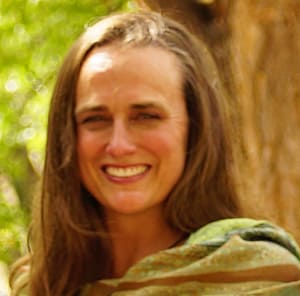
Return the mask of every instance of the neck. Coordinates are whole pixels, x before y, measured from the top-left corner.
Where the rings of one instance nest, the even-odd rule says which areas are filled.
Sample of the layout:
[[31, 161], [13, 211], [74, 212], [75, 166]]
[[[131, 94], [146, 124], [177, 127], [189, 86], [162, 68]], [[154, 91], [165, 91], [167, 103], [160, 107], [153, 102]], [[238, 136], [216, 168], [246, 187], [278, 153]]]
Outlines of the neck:
[[154, 210], [146, 213], [141, 213], [126, 215], [122, 215], [107, 214], [106, 218], [108, 230], [111, 236], [112, 246], [112, 257], [114, 261], [114, 277], [119, 277], [123, 275], [128, 268], [144, 257], [164, 249], [168, 248], [178, 241], [179, 238], [182, 237], [182, 233], [171, 228], [165, 220], [161, 209], [159, 210], [152, 209]]

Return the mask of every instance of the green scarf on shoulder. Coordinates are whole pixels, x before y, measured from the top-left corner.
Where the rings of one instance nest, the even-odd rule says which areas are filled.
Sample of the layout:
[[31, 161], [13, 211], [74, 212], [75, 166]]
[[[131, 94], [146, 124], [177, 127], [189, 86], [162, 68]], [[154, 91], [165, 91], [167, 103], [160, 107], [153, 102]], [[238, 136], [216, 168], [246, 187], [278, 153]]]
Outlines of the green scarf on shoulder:
[[101, 280], [87, 286], [81, 295], [88, 296], [110, 295], [115, 296], [142, 296], [146, 295], [155, 296], [182, 295], [211, 295], [220, 296], [245, 295], [300, 296], [300, 252], [296, 243], [290, 235], [280, 228], [265, 221], [258, 221], [250, 219], [227, 219], [208, 224], [191, 235], [183, 245], [162, 251], [146, 257], [130, 268], [122, 278]]

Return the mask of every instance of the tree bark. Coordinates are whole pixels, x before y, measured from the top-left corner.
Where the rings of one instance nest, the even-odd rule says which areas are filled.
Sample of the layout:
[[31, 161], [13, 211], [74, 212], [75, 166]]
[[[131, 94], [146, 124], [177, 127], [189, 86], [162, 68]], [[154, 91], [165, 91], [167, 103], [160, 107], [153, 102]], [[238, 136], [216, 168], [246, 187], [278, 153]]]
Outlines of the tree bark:
[[215, 0], [208, 4], [203, 0], [146, 0], [142, 2], [152, 9], [163, 13], [183, 23], [192, 31], [207, 42], [219, 66], [221, 74], [227, 88], [233, 109], [232, 116], [235, 127], [235, 138], [240, 139], [236, 144], [238, 160], [238, 166], [241, 178], [240, 196], [245, 215], [251, 217], [268, 219], [284, 227], [294, 234], [300, 243], [300, 85], [300, 60], [298, 56], [300, 52], [300, 2], [296, 0]]

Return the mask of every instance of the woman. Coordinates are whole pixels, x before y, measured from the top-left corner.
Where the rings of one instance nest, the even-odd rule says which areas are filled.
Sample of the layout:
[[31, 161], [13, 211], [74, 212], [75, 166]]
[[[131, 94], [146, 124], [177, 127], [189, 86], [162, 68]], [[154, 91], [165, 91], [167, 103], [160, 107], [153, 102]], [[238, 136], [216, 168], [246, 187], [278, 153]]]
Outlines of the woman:
[[[297, 282], [300, 278], [299, 252], [293, 240], [281, 230], [267, 223], [245, 219], [222, 219], [238, 217], [239, 212], [232, 170], [231, 140], [226, 118], [225, 98], [214, 63], [205, 46], [177, 23], [153, 13], [135, 13], [110, 16], [90, 27], [75, 43], [68, 54], [60, 71], [51, 102], [42, 193], [35, 205], [31, 235], [31, 254], [18, 264], [11, 278], [14, 296], [24, 286], [28, 286], [28, 295], [183, 295], [211, 293], [229, 295], [262, 289], [278, 291], [297, 290]], [[30, 272], [25, 268], [29, 260]]]

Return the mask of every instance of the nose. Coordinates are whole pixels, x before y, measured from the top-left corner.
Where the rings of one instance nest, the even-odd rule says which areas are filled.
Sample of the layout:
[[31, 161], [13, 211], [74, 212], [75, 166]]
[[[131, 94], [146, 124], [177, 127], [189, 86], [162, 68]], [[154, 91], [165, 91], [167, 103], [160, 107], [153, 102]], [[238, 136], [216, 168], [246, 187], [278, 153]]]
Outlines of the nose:
[[136, 146], [133, 141], [132, 136], [127, 125], [122, 121], [115, 121], [112, 127], [112, 131], [110, 137], [106, 146], [106, 152], [112, 156], [114, 157], [118, 157], [128, 155], [134, 153], [136, 149]]

